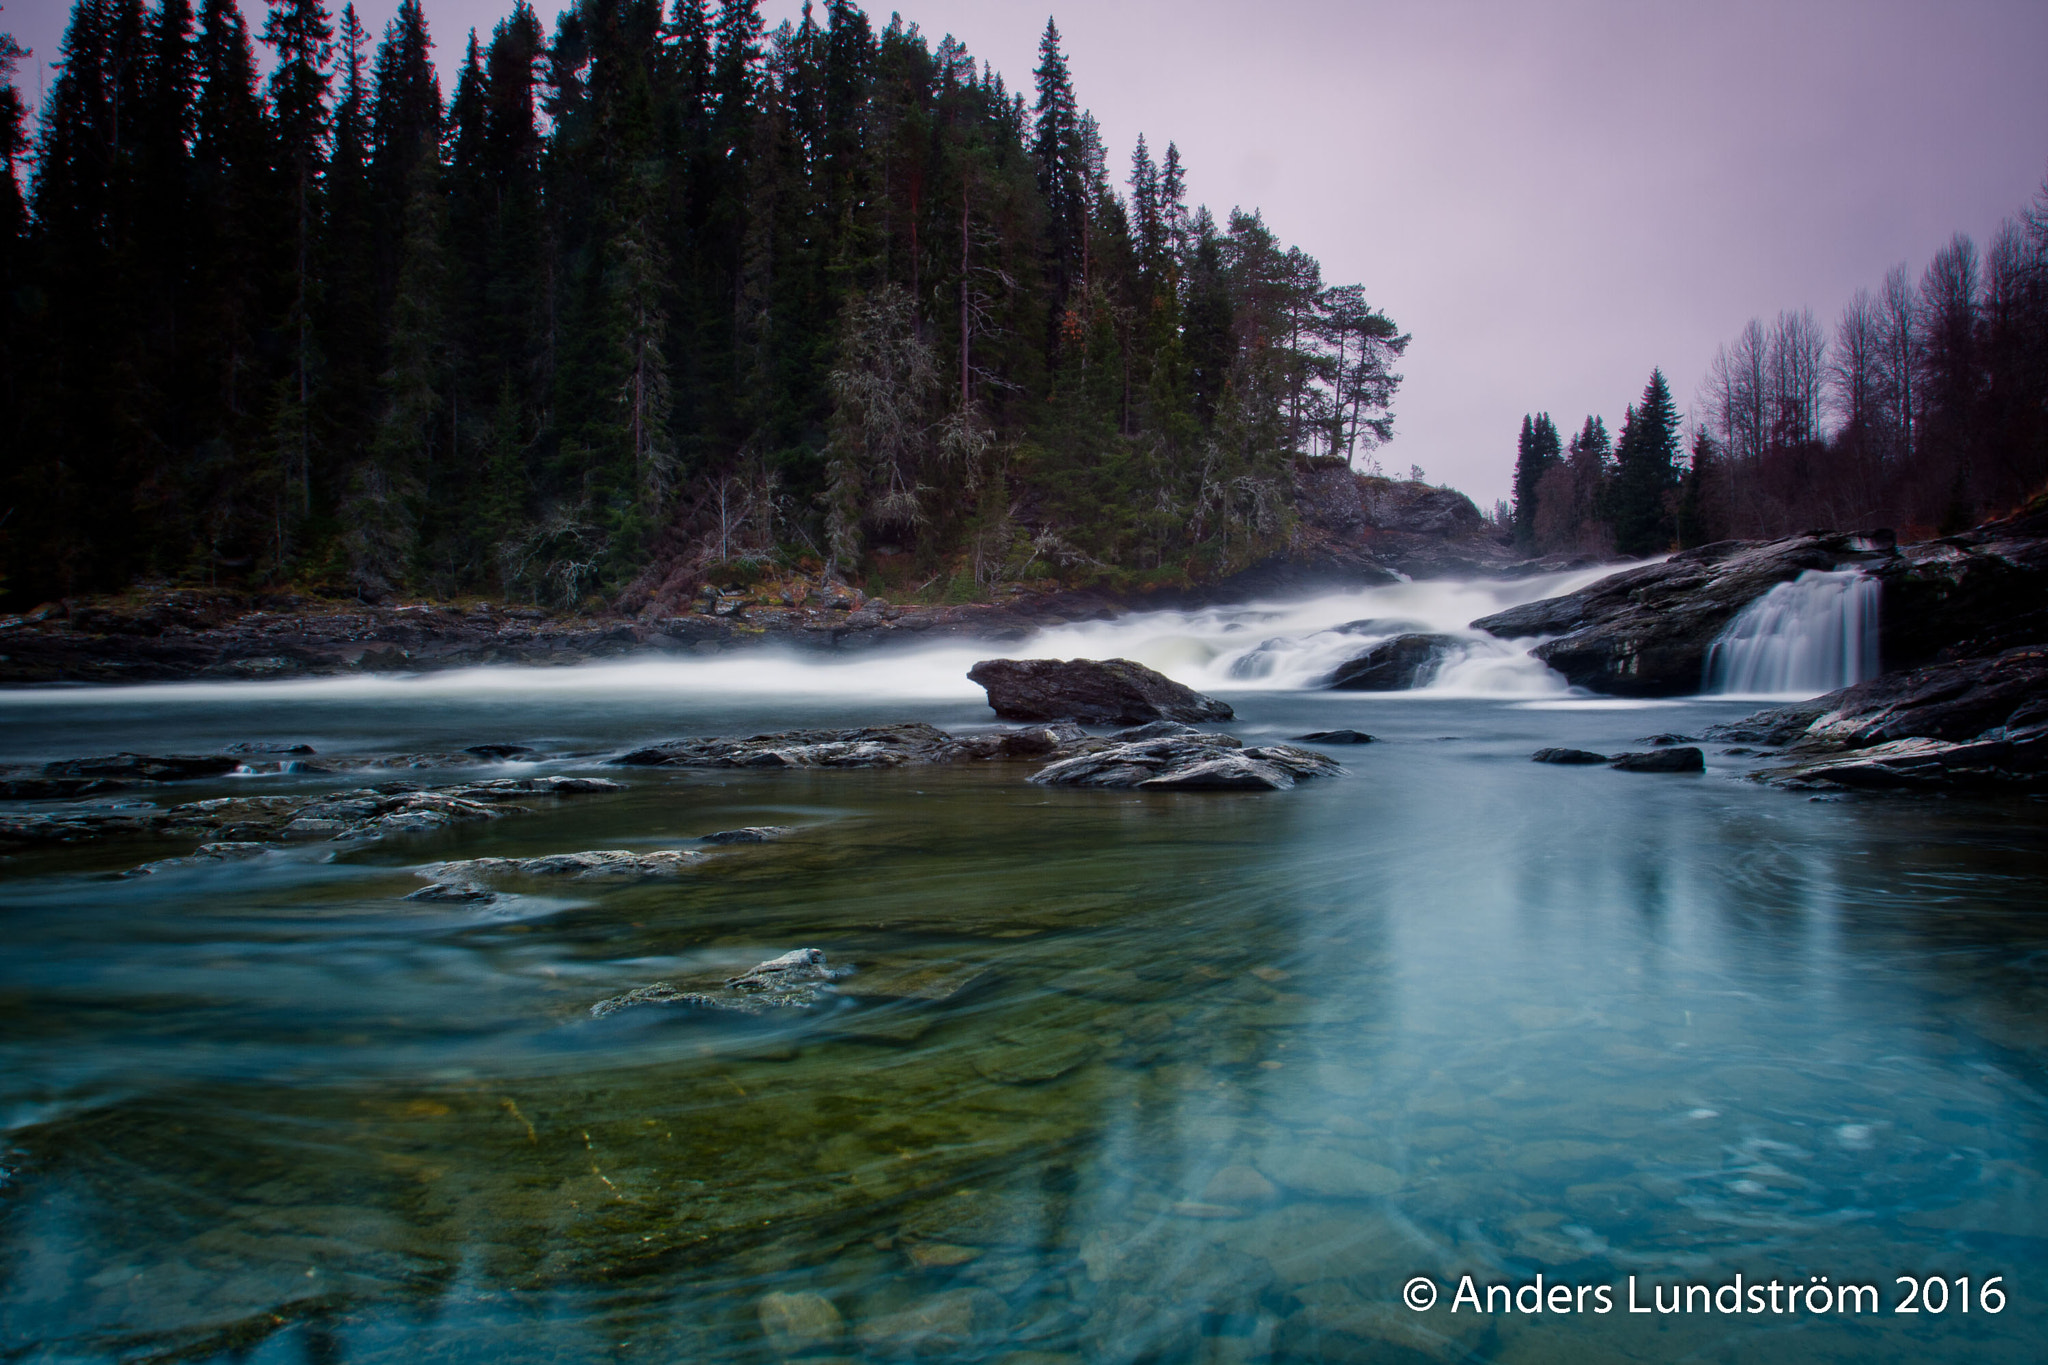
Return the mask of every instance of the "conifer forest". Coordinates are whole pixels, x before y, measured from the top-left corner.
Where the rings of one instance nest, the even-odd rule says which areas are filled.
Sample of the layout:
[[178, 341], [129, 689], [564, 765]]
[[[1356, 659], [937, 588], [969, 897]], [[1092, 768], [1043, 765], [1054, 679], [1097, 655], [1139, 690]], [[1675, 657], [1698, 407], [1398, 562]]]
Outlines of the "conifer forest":
[[[1189, 582], [1242, 568], [1286, 538], [1295, 461], [1359, 461], [1388, 436], [1406, 336], [1356, 285], [1333, 285], [1255, 212], [1191, 207], [1176, 146], [1108, 149], [1071, 82], [1057, 27], [1048, 21], [1027, 92], [956, 43], [835, 0], [769, 32], [754, 0], [580, 0], [549, 29], [523, 0], [489, 34], [433, 35], [417, 0], [376, 35], [350, 6], [275, 0], [256, 32], [229, 0], [78, 0], [39, 114], [9, 84], [0, 111], [0, 418], [8, 451], [0, 566], [12, 602], [154, 582], [288, 586], [341, 596], [478, 592], [560, 608], [640, 605], [776, 561], [966, 601], [1006, 582]], [[431, 60], [436, 41], [464, 44], [453, 91], [443, 92]]]

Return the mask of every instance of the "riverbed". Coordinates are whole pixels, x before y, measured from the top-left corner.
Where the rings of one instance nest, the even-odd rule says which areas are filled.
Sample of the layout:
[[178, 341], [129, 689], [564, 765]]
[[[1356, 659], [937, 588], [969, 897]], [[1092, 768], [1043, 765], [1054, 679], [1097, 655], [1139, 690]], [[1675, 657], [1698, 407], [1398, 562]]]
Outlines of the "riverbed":
[[[1040, 789], [1020, 764], [812, 772], [621, 770], [602, 761], [630, 744], [679, 736], [920, 719], [957, 732], [993, 725], [959, 648], [830, 664], [758, 654], [568, 669], [0, 694], [0, 759], [207, 751], [238, 740], [307, 743], [321, 756], [530, 745], [531, 761], [401, 773], [422, 785], [476, 774], [592, 773], [629, 785], [548, 813], [361, 845], [295, 844], [240, 864], [114, 875], [190, 845], [133, 841], [21, 852], [0, 865], [0, 1355], [15, 1361], [766, 1361], [789, 1349], [815, 1357], [1217, 1362], [1345, 1360], [2038, 1360], [2048, 1322], [2048, 1111], [2043, 1091], [2048, 805], [2030, 798], [1812, 800], [1744, 780], [1759, 759], [1710, 746], [1700, 776], [1532, 765], [1541, 746], [1616, 751], [1749, 713], [1753, 699], [1626, 703], [1576, 695], [1519, 650], [1472, 638], [1416, 693], [1342, 695], [1309, 686], [1374, 620], [1445, 628], [1576, 580], [1405, 586], [1302, 602], [1069, 626], [1007, 653], [1135, 657], [1234, 704], [1246, 742], [1354, 727], [1378, 742], [1329, 750], [1348, 774], [1269, 794]], [[856, 971], [841, 998], [749, 1019], [648, 1006], [593, 1020], [592, 1003], [657, 980], [744, 968], [802, 946]], [[405, 902], [425, 862], [605, 848], [705, 850], [680, 876], [633, 882], [521, 883], [486, 906]], [[276, 772], [133, 793], [162, 801], [336, 787], [320, 774]], [[773, 843], [709, 848], [705, 833], [771, 824], [795, 831]], [[1767, 1289], [1756, 1312], [1704, 1308], [1737, 1278]], [[894, 974], [940, 984], [892, 999], [851, 989]], [[1402, 1294], [1421, 1276], [1437, 1297], [1419, 1311]]]

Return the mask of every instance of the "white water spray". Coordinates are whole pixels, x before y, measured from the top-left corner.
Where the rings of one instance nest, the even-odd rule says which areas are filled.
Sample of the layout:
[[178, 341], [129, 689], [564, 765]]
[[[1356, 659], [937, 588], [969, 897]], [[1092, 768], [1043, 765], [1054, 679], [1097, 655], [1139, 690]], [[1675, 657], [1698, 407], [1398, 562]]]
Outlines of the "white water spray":
[[374, 675], [269, 681], [154, 684], [135, 688], [26, 690], [6, 694], [6, 705], [94, 705], [120, 694], [151, 705], [234, 700], [476, 702], [540, 696], [637, 706], [727, 698], [778, 699], [805, 705], [856, 696], [881, 701], [979, 701], [983, 691], [964, 676], [975, 661], [986, 658], [1130, 658], [1206, 693], [1318, 689], [1337, 666], [1389, 637], [1416, 632], [1449, 637], [1440, 656], [1413, 691], [1378, 696], [1561, 698], [1570, 694], [1566, 682], [1527, 652], [1533, 641], [1506, 642], [1469, 629], [1468, 622], [1521, 604], [1575, 591], [1617, 570], [1611, 566], [1509, 580], [1432, 580], [1339, 591], [1301, 600], [1131, 613], [1115, 619], [1054, 625], [1012, 644], [955, 641], [853, 654], [825, 654], [766, 646], [717, 654], [596, 662], [566, 668], [486, 667], [413, 675]]
[[1873, 677], [1878, 671], [1879, 583], [1857, 569], [1830, 571], [1807, 570], [1792, 582], [1779, 584], [1745, 608], [1726, 627], [1710, 649], [1706, 666], [1706, 691], [1726, 695], [1809, 698]]

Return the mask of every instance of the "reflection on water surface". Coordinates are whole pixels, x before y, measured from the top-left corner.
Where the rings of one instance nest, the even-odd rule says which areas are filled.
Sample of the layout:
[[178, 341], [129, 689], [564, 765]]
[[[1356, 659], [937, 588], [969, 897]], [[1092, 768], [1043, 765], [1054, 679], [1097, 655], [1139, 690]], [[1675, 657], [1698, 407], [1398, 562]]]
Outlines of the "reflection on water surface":
[[[117, 882], [105, 873], [175, 849], [107, 847], [17, 856], [1, 884], [0, 1103], [8, 1124], [0, 1223], [0, 1337], [11, 1360], [755, 1360], [820, 1357], [1158, 1361], [2039, 1359], [2048, 1214], [2041, 994], [2044, 806], [2033, 801], [1816, 803], [1740, 783], [1723, 757], [1704, 779], [1545, 768], [1525, 760], [1542, 743], [1619, 749], [1643, 729], [1696, 729], [1743, 706], [1533, 711], [1500, 701], [1270, 695], [1239, 699], [1247, 738], [1356, 724], [1384, 742], [1340, 753], [1352, 777], [1265, 797], [1043, 791], [1002, 767], [807, 774], [635, 773], [630, 794], [414, 842]], [[2003, 1314], [1452, 1315], [1455, 1283], [1614, 1285], [1718, 1284], [1744, 1279], [1876, 1283], [1895, 1304], [1894, 1275], [2006, 1276]], [[788, 842], [726, 849], [674, 880], [512, 886], [521, 896], [484, 909], [399, 902], [433, 858], [670, 846], [744, 823], [800, 826]], [[744, 967], [803, 945], [862, 970], [831, 1009], [720, 1021], [641, 1009], [591, 1021], [591, 1002], [654, 980]], [[627, 705], [580, 709], [559, 697], [467, 711], [468, 741], [555, 733], [594, 750], [634, 738], [874, 716], [849, 702], [646, 717]], [[240, 726], [296, 734], [291, 703], [240, 711], [227, 699], [176, 719], [194, 737]], [[426, 746], [464, 717], [386, 707], [329, 718]], [[76, 722], [112, 747], [143, 747], [114, 702]], [[1429, 1313], [1401, 1306], [1401, 1285], [1421, 1273], [1444, 1287]], [[953, 727], [977, 714], [965, 701], [905, 711]], [[936, 981], [926, 994], [862, 994], [861, 980]]]

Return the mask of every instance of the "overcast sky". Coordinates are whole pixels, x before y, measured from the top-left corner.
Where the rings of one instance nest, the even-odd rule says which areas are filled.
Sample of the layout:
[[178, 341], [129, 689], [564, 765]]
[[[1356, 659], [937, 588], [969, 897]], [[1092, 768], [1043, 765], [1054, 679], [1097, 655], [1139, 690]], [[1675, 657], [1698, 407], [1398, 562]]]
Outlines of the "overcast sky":
[[[1566, 430], [1594, 411], [1614, 424], [1658, 364], [1683, 405], [1692, 401], [1712, 352], [1750, 317], [1810, 306], [1829, 327], [1850, 295], [1902, 261], [1915, 274], [1954, 230], [1983, 239], [2036, 193], [2048, 168], [2048, 10], [2045, 0], [1827, 0], [1714, 3], [1289, 0], [1092, 0], [1056, 10], [1080, 101], [1098, 117], [1119, 176], [1140, 131], [1158, 152], [1175, 140], [1188, 166], [1191, 197], [1223, 215], [1232, 205], [1261, 208], [1277, 234], [1321, 260], [1326, 282], [1356, 282], [1414, 338], [1397, 407], [1396, 440], [1378, 456], [1391, 473], [1414, 465], [1486, 502], [1506, 495], [1521, 415], [1547, 409]], [[1011, 3], [917, 0], [903, 14], [933, 40], [949, 31], [1028, 93], [1045, 9]], [[0, 25], [36, 52], [19, 77], [32, 101], [69, 9], [59, 0], [7, 0]], [[511, 0], [424, 0], [447, 87], [470, 25], [486, 35]], [[358, 12], [380, 29], [396, 0], [364, 0]], [[771, 26], [801, 4], [763, 0]]]

